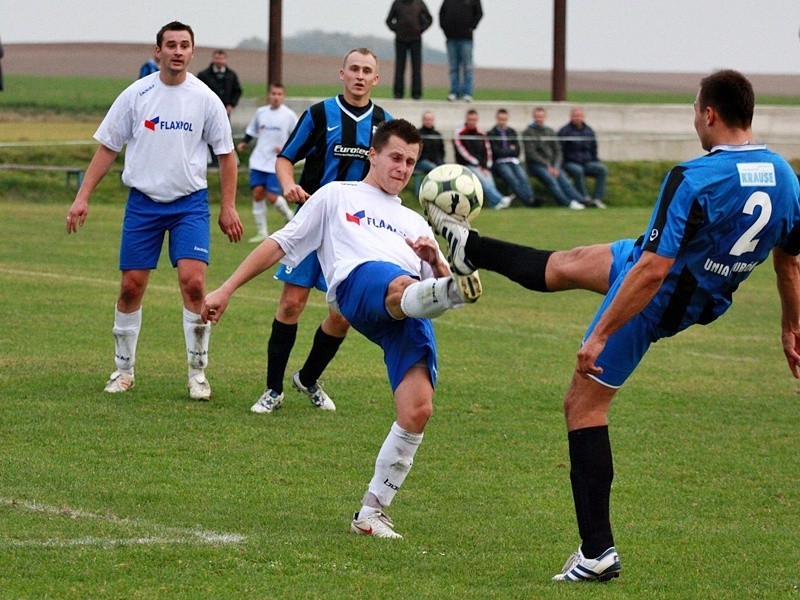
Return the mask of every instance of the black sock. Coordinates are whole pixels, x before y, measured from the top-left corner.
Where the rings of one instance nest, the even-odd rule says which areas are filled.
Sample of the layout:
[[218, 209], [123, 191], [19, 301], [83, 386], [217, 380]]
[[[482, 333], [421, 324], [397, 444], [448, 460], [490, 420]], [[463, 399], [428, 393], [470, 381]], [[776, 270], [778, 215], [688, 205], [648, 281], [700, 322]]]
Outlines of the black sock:
[[545, 274], [547, 262], [553, 251], [539, 249], [490, 238], [482, 237], [475, 232], [470, 232], [465, 248], [465, 255], [468, 261], [477, 269], [484, 269], [496, 272], [519, 284], [528, 289], [541, 292], [549, 292], [546, 285]]
[[322, 373], [334, 357], [345, 338], [334, 337], [324, 332], [320, 325], [315, 334], [313, 344], [305, 363], [299, 372], [300, 382], [306, 387], [316, 384]]
[[283, 381], [290, 354], [296, 339], [298, 324], [285, 324], [275, 319], [272, 325], [272, 332], [268, 342], [267, 351], [267, 371], [266, 382], [267, 388], [279, 393], [283, 393]]
[[610, 494], [613, 477], [613, 465], [608, 426], [599, 426], [574, 430], [568, 433], [569, 450], [571, 466], [570, 476], [582, 550], [585, 557], [596, 558], [614, 544], [610, 521]]

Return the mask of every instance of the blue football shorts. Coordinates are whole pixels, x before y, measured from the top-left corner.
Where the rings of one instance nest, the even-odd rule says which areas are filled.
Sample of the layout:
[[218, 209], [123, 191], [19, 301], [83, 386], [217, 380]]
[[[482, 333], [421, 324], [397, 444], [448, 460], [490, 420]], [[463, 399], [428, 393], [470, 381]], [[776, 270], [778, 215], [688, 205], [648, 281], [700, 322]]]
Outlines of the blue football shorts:
[[169, 255], [173, 267], [177, 266], [178, 259], [194, 259], [209, 263], [210, 241], [210, 214], [207, 189], [202, 189], [168, 203], [157, 202], [133, 187], [129, 193], [124, 216], [120, 248], [119, 270], [147, 270], [157, 268], [165, 235], [169, 231]]
[[341, 313], [357, 331], [382, 348], [392, 390], [396, 390], [409, 368], [420, 363], [426, 363], [434, 388], [437, 380], [438, 363], [435, 336], [431, 319], [418, 318], [394, 319], [388, 312], [385, 306], [386, 289], [393, 280], [402, 275], [414, 276], [393, 263], [373, 261], [365, 263], [355, 268], [337, 288], [336, 299]]
[[[651, 344], [658, 340], [660, 336], [654, 324], [640, 314], [633, 318], [610, 337], [596, 361], [596, 365], [603, 368], [603, 373], [591, 377], [607, 387], [620, 388], [638, 365]], [[590, 335], [602, 315], [615, 297], [626, 275], [634, 264], [632, 254], [635, 240], [627, 239], [614, 242], [611, 246], [613, 258], [609, 278], [611, 286], [596, 314], [585, 335], [584, 340]]]
[[282, 189], [275, 173], [262, 171], [253, 169], [250, 169], [249, 174], [249, 184], [251, 189], [261, 185], [263, 187], [269, 192], [276, 195], [282, 195]]
[[323, 292], [327, 292], [327, 286], [316, 252], [312, 252], [295, 267], [291, 267], [281, 264], [274, 276], [275, 279], [301, 287], [310, 289], [315, 288]]

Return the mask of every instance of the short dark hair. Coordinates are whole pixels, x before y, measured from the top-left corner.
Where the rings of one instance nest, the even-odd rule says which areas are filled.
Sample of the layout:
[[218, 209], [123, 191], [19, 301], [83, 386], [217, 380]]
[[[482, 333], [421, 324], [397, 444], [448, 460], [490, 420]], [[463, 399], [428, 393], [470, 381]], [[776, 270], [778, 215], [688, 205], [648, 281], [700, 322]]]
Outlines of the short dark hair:
[[378, 62], [378, 58], [376, 53], [370, 49], [366, 47], [357, 47], [351, 49], [344, 55], [343, 62], [343, 69], [346, 64], [347, 58], [352, 54], [356, 53], [367, 56], [372, 56], [376, 62], [376, 66]]
[[158, 31], [156, 39], [157, 47], [162, 48], [163, 36], [166, 31], [187, 31], [190, 35], [193, 48], [195, 43], [193, 29], [189, 26], [178, 21], [174, 21], [165, 25]]
[[698, 99], [700, 109], [711, 107], [717, 112], [723, 122], [729, 126], [745, 129], [751, 127], [754, 110], [755, 98], [752, 86], [746, 77], [736, 70], [720, 70], [702, 79]]
[[395, 119], [382, 123], [376, 130], [373, 135], [371, 145], [379, 153], [387, 143], [391, 136], [396, 136], [408, 144], [422, 144], [421, 135], [415, 126], [407, 120], [401, 119]]

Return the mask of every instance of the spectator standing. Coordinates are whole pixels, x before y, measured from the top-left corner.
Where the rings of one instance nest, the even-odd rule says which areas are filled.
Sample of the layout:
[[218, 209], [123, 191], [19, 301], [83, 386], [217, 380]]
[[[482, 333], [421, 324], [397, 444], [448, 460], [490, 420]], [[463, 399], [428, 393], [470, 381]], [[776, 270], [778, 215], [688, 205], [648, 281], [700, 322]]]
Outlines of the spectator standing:
[[258, 233], [249, 239], [251, 243], [260, 242], [268, 237], [267, 216], [267, 202], [275, 207], [288, 222], [293, 217], [293, 213], [282, 193], [281, 187], [275, 172], [276, 157], [283, 147], [297, 123], [298, 118], [295, 112], [283, 104], [285, 99], [285, 90], [282, 84], [274, 83], [269, 86], [268, 105], [259, 107], [245, 130], [245, 136], [237, 145], [237, 151], [242, 152], [252, 140], [256, 139], [256, 145], [249, 158], [249, 181], [252, 192], [252, 210]]
[[188, 387], [190, 399], [208, 400], [212, 394], [206, 375], [211, 327], [200, 318], [210, 247], [210, 221], [205, 158], [207, 144], [219, 155], [221, 196], [219, 226], [231, 242], [239, 242], [243, 228], [235, 209], [237, 168], [230, 123], [220, 99], [187, 70], [194, 53], [194, 34], [189, 26], [179, 22], [171, 22], [160, 29], [155, 40], [163, 69], [133, 83], [117, 97], [95, 134], [99, 144], [66, 218], [66, 233], [75, 233], [86, 221], [90, 196], [114, 162], [119, 152], [127, 145], [122, 180], [129, 190], [122, 230], [119, 267], [123, 275], [115, 308], [114, 327], [116, 369], [106, 383], [105, 391], [111, 393], [126, 392], [134, 386], [134, 370], [137, 344], [142, 322], [142, 302], [151, 270], [157, 267], [165, 235], [169, 231], [169, 257], [177, 272], [183, 303], [182, 321], [188, 362]]
[[411, 69], [411, 97], [416, 100], [422, 99], [422, 34], [431, 26], [433, 19], [423, 0], [395, 0], [390, 9], [386, 22], [389, 29], [395, 33], [395, 67], [393, 93], [395, 99], [402, 99], [404, 95], [404, 83], [406, 59], [410, 55]]
[[[576, 188], [584, 198], [584, 203], [588, 206], [593, 206], [599, 208], [606, 208], [604, 201], [606, 190], [607, 166], [599, 160], [597, 150], [597, 142], [594, 130], [585, 122], [583, 109], [579, 107], [572, 107], [570, 121], [559, 130], [558, 135], [561, 139], [564, 163], [563, 168], [572, 177]], [[594, 194], [589, 195], [586, 177], [595, 178]]]
[[546, 111], [543, 107], [536, 107], [533, 112], [533, 122], [523, 131], [522, 136], [527, 168], [530, 175], [539, 179], [543, 183], [559, 205], [572, 209], [579, 210], [586, 208], [583, 202], [584, 198], [574, 187], [562, 169], [563, 156], [561, 146], [554, 130], [545, 125]]
[[158, 71], [159, 70], [158, 53], [156, 48], [154, 48], [151, 58], [146, 61], [140, 68], [139, 75], [139, 79]]
[[2, 44], [2, 42], [0, 42], [0, 91], [4, 91], [4, 84], [3, 79], [2, 66], [1, 62], [4, 55], [4, 50]]
[[423, 176], [428, 173], [437, 166], [444, 164], [445, 158], [444, 140], [440, 132], [435, 129], [435, 117], [433, 111], [424, 111], [422, 117], [422, 126], [417, 130], [420, 134], [422, 142], [422, 150], [415, 169], [415, 194], [418, 195]]
[[512, 128], [508, 126], [509, 115], [507, 109], [501, 108], [496, 112], [496, 124], [488, 133], [493, 155], [494, 162], [492, 168], [494, 175], [504, 180], [511, 191], [525, 206], [535, 206], [534, 194], [528, 176], [519, 159], [520, 153], [520, 144], [517, 132]]
[[[373, 133], [382, 122], [392, 119], [390, 115], [371, 101], [371, 91], [379, 80], [377, 57], [368, 48], [355, 48], [345, 55], [339, 77], [343, 83], [343, 93], [312, 105], [301, 115], [298, 123], [276, 160], [276, 173], [285, 197], [288, 201], [302, 204], [323, 185], [335, 181], [361, 181], [370, 169], [368, 155]], [[328, 288], [316, 252], [312, 252], [298, 265], [279, 268], [274, 277], [284, 283], [267, 348], [266, 390], [251, 408], [252, 412], [264, 414], [274, 412], [284, 401], [283, 380], [288, 360], [296, 339], [299, 320], [313, 287], [325, 292]], [[338, 350], [351, 326], [337, 311], [331, 310], [315, 333], [312, 347], [302, 368], [292, 375], [292, 386], [307, 396], [316, 409], [334, 411], [336, 406], [317, 381]], [[299, 183], [294, 182], [294, 163], [305, 160]]]
[[503, 196], [497, 188], [492, 173], [493, 156], [490, 142], [485, 133], [477, 128], [479, 117], [476, 109], [467, 110], [465, 124], [455, 131], [453, 142], [457, 163], [466, 166], [472, 170], [481, 182], [484, 194], [484, 198], [491, 207], [498, 210], [508, 208], [513, 200], [511, 195]]
[[[222, 101], [229, 117], [242, 95], [242, 91], [237, 74], [227, 66], [227, 52], [222, 49], [216, 49], [212, 55], [212, 63], [196, 76], [216, 93]], [[215, 167], [219, 164], [216, 155], [211, 151], [210, 156], [211, 165]]]
[[460, 98], [469, 103], [473, 100], [473, 33], [481, 19], [483, 14], [480, 0], [443, 0], [439, 13], [439, 21], [446, 38], [446, 46], [450, 72], [450, 92], [448, 96], [448, 101], [454, 101]]
[[[404, 206], [398, 195], [410, 180], [420, 148], [420, 137], [415, 127], [406, 120], [384, 122], [377, 130], [369, 154], [370, 169], [362, 182], [331, 182], [314, 193], [292, 221], [253, 250], [220, 288], [207, 295], [202, 315], [214, 323], [221, 318], [235, 290], [279, 261], [296, 266], [310, 253], [318, 255], [330, 287], [326, 296], [329, 306], [347, 317], [358, 331], [383, 350], [397, 414], [375, 460], [373, 476], [351, 523], [352, 533], [391, 539], [402, 538], [385, 512], [410, 472], [433, 410], [433, 398], [437, 377], [437, 348], [431, 320], [449, 310], [477, 300], [480, 294], [478, 274], [472, 274], [470, 279], [451, 276], [447, 263], [424, 217]], [[388, 226], [358, 226], [359, 219], [370, 219]]]
[[216, 49], [212, 55], [212, 63], [205, 69], [196, 76], [216, 93], [220, 98], [225, 106], [228, 116], [233, 110], [237, 105], [242, 94], [242, 89], [236, 72], [231, 69], [227, 66], [227, 52], [223, 49]]

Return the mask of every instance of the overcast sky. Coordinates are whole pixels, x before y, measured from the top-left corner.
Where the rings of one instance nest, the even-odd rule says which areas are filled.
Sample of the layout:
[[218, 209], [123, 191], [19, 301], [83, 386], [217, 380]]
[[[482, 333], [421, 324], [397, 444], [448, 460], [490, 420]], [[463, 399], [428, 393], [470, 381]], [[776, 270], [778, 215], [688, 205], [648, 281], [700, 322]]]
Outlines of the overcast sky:
[[[567, 67], [576, 70], [706, 72], [719, 68], [734, 68], [749, 74], [766, 73], [800, 73], [800, 0], [567, 0]], [[0, 39], [5, 43], [78, 41], [150, 42], [162, 24], [176, 19], [192, 25], [199, 45], [233, 48], [245, 37], [267, 37], [269, 0], [190, 0], [179, 4], [158, 0], [0, 0]], [[477, 66], [546, 69], [552, 66], [553, 0], [483, 0], [484, 17], [475, 33], [475, 61]], [[348, 32], [393, 38], [384, 22], [392, 0], [283, 0], [283, 28], [285, 37], [300, 31], [319, 29], [330, 32]], [[442, 0], [425, 0], [436, 22], [424, 35], [425, 44], [444, 50], [444, 38], [438, 24], [438, 10]]]

